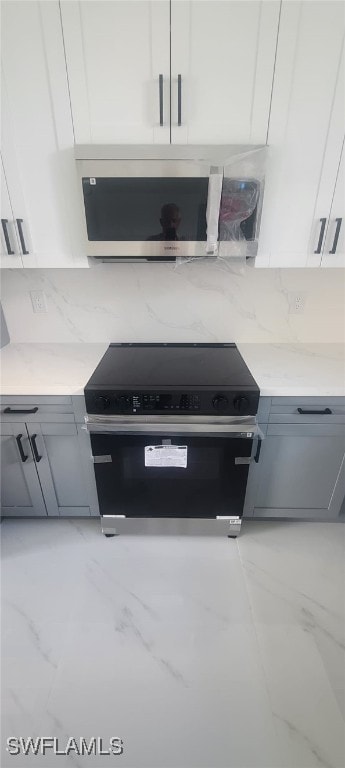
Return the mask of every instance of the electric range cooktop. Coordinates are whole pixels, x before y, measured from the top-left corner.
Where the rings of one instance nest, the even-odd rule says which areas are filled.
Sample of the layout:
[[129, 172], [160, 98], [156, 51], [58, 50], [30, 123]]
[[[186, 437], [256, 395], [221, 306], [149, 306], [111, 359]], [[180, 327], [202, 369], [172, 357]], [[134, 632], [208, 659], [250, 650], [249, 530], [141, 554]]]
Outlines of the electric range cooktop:
[[124, 414], [130, 415], [171, 414], [242, 416], [257, 414], [260, 390], [234, 343], [222, 344], [144, 344], [116, 343], [110, 345], [85, 387], [86, 408], [89, 414], [105, 414], [109, 415]]

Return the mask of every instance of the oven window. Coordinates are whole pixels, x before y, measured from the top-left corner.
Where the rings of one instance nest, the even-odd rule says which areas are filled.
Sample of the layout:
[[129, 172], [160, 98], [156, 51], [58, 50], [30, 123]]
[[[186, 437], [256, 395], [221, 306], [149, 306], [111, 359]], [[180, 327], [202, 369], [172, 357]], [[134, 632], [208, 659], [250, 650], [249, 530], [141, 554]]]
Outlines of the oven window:
[[162, 445], [162, 438], [138, 435], [91, 435], [92, 452], [94, 456], [111, 456], [111, 461], [94, 465], [101, 514], [123, 514], [129, 517], [177, 517], [214, 518], [218, 515], [242, 515], [249, 465], [235, 463], [235, 458], [251, 456], [252, 439], [220, 437], [170, 437], [172, 445], [187, 446], [187, 467], [145, 466], [145, 446]]
[[208, 191], [208, 177], [194, 178], [82, 178], [88, 237], [89, 241], [162, 241], [167, 240], [206, 241], [206, 211]]

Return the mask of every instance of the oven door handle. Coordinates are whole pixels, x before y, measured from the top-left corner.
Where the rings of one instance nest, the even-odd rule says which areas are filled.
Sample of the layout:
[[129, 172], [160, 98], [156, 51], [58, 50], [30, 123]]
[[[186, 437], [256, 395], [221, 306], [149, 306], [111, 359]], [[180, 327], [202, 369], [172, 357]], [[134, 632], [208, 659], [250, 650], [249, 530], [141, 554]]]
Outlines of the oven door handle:
[[255, 463], [259, 463], [260, 454], [261, 452], [262, 443], [263, 437], [262, 439], [261, 435], [258, 435], [258, 439], [256, 452], [253, 458], [253, 459]]
[[90, 434], [99, 433], [103, 433], [116, 435], [125, 434], [138, 434], [147, 435], [174, 436], [191, 435], [195, 434], [208, 436], [213, 435], [220, 435], [245, 439], [252, 439], [259, 435], [259, 431], [258, 426], [254, 424], [231, 424], [207, 423], [191, 424], [187, 423], [175, 424], [164, 423], [158, 424], [133, 424], [110, 424], [98, 422], [100, 423], [86, 423], [86, 429]]

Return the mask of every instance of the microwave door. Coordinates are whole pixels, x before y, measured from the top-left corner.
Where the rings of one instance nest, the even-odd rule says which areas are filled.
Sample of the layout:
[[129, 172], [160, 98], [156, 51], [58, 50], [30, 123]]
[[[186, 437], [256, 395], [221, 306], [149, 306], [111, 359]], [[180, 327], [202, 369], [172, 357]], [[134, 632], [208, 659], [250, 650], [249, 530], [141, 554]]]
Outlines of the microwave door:
[[84, 172], [81, 179], [85, 215], [88, 255], [98, 258], [107, 258], [174, 259], [178, 256], [204, 256], [206, 252], [206, 211], [208, 191], [208, 168], [197, 163], [146, 161], [116, 162], [86, 161], [88, 176]]

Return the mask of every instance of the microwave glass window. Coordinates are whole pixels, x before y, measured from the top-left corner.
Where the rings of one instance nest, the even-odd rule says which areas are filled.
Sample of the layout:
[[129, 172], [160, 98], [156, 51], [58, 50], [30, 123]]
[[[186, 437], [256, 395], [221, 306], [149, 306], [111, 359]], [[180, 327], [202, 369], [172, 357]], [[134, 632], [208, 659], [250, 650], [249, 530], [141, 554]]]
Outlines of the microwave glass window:
[[208, 177], [188, 178], [101, 178], [83, 178], [83, 190], [88, 236], [89, 241], [161, 241], [165, 240], [206, 241], [206, 212], [208, 189]]

